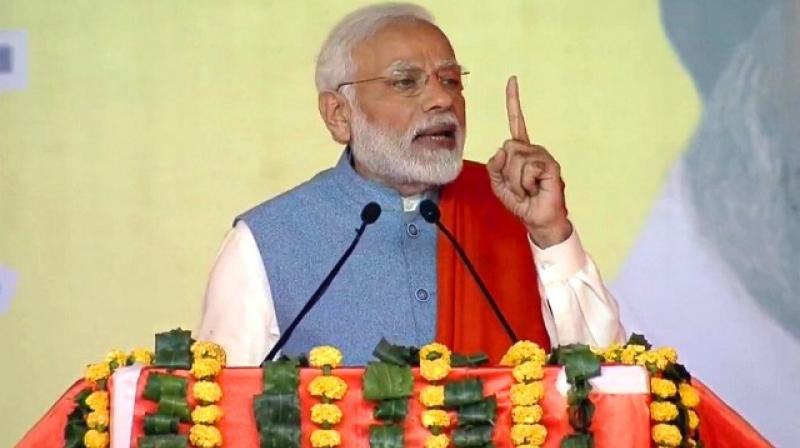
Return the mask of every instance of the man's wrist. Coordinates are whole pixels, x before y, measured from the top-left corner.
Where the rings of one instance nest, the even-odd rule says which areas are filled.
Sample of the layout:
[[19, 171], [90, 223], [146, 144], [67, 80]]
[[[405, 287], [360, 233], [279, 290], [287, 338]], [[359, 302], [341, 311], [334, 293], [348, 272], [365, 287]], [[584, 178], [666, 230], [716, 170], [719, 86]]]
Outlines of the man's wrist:
[[541, 249], [545, 249], [552, 246], [559, 244], [567, 240], [574, 230], [568, 218], [560, 222], [546, 226], [534, 226], [528, 225], [526, 226], [531, 239], [535, 245]]

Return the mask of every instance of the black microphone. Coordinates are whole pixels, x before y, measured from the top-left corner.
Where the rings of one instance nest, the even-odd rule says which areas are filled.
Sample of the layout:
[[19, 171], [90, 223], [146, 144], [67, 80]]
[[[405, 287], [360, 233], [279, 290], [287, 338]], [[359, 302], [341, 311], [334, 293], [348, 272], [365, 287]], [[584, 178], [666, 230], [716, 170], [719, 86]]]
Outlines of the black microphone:
[[302, 320], [315, 305], [325, 293], [343, 265], [351, 255], [368, 225], [372, 224], [377, 221], [382, 211], [380, 205], [375, 202], [370, 202], [362, 209], [360, 217], [362, 221], [361, 225], [356, 231], [356, 235], [352, 242], [345, 252], [306, 303], [298, 314], [286, 329], [282, 333], [279, 339], [267, 355], [263, 362], [272, 361], [291, 336], [293, 332]]
[[437, 205], [431, 199], [425, 199], [419, 205], [419, 210], [422, 217], [429, 223], [435, 224], [438, 229], [444, 234], [451, 243], [462, 261], [468, 270], [491, 307], [495, 315], [514, 344], [518, 342], [518, 338], [500, 309], [463, 249], [446, 227], [440, 221], [440, 211]]

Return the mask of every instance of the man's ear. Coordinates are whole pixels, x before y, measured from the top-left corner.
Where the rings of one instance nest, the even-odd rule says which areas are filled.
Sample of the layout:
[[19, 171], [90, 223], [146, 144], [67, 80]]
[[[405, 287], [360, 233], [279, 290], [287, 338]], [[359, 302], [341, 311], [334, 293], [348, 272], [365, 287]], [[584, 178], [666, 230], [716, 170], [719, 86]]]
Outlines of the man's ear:
[[320, 114], [330, 132], [333, 139], [340, 144], [349, 144], [351, 137], [350, 129], [351, 109], [343, 94], [328, 91], [320, 93], [318, 97]]

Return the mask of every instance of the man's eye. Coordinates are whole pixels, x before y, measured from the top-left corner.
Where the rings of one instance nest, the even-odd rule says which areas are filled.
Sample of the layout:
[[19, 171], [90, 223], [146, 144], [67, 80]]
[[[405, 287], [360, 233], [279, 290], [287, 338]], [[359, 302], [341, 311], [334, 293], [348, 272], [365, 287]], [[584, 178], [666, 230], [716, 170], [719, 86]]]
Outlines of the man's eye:
[[462, 82], [460, 78], [458, 77], [445, 77], [441, 79], [441, 83], [446, 87], [454, 89], [461, 89], [462, 87]]
[[403, 78], [397, 79], [392, 81], [393, 87], [399, 90], [410, 90], [416, 87], [416, 80], [412, 78]]

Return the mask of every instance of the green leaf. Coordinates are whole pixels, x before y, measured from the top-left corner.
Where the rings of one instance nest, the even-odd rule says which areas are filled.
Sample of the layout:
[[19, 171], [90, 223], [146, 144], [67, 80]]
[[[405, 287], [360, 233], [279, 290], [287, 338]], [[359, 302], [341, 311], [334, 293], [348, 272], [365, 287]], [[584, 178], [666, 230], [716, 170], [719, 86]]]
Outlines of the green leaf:
[[300, 416], [300, 408], [298, 394], [295, 392], [284, 394], [263, 393], [255, 397], [253, 403], [255, 416], [259, 430], [271, 425], [280, 425], [299, 426], [301, 421]]
[[415, 347], [396, 345], [389, 342], [383, 337], [374, 349], [372, 354], [379, 360], [383, 362], [400, 366], [410, 365], [415, 366], [419, 366], [419, 350]]
[[632, 333], [627, 342], [626, 345], [639, 345], [644, 346], [647, 350], [651, 350], [652, 346], [647, 340], [645, 336], [637, 333]]
[[187, 436], [174, 434], [172, 435], [165, 435], [143, 436], [138, 439], [138, 448], [188, 448], [189, 445]]
[[465, 405], [459, 408], [458, 413], [458, 426], [464, 426], [486, 424], [494, 425], [497, 407], [496, 397], [492, 396], [484, 399], [476, 403]]
[[663, 378], [667, 379], [676, 383], [677, 384], [684, 381], [688, 382], [691, 380], [691, 376], [687, 369], [681, 364], [675, 363], [669, 365], [665, 370], [663, 374]]
[[370, 448], [404, 448], [404, 431], [402, 426], [398, 425], [371, 425], [369, 429], [369, 438]]
[[297, 390], [299, 386], [299, 361], [296, 359], [285, 359], [283, 360], [266, 362], [263, 366], [263, 386], [264, 392], [278, 394], [297, 394]]
[[83, 420], [82, 415], [80, 420], [69, 418], [64, 432], [65, 440], [65, 447], [70, 448], [83, 448], [83, 439], [85, 434], [88, 430], [88, 428]]
[[587, 379], [582, 377], [579, 377], [574, 380], [569, 391], [567, 396], [569, 405], [575, 405], [587, 399], [591, 391], [591, 385]]
[[153, 401], [159, 401], [162, 396], [165, 395], [176, 397], [185, 397], [187, 389], [187, 379], [170, 374], [156, 373], [149, 373], [143, 394], [144, 398]]
[[186, 397], [181, 397], [167, 396], [163, 394], [158, 403], [158, 413], [167, 416], [175, 416], [184, 422], [191, 422], [190, 411]]
[[594, 442], [591, 434], [578, 433], [580, 434], [573, 434], [563, 438], [560, 444], [560, 448], [594, 448]]
[[175, 416], [166, 415], [158, 413], [147, 413], [144, 418], [144, 434], [150, 435], [177, 434], [179, 425], [179, 417]]
[[568, 383], [572, 384], [576, 378], [581, 377], [588, 379], [599, 375], [601, 362], [600, 357], [592, 353], [588, 345], [580, 344], [572, 344], [565, 346], [559, 347], [558, 356], [558, 362], [565, 367], [565, 371]]
[[376, 420], [398, 422], [404, 420], [408, 412], [408, 398], [402, 398], [400, 399], [386, 400], [380, 401], [376, 407], [375, 407], [373, 415]]
[[483, 382], [479, 379], [472, 378], [449, 383], [444, 386], [444, 406], [447, 408], [453, 408], [479, 402], [483, 400]]
[[189, 369], [191, 366], [192, 358], [190, 349], [192, 344], [191, 332], [179, 328], [170, 331], [156, 334], [155, 339], [155, 353], [153, 365], [159, 367], [164, 367], [174, 369]]
[[451, 354], [451, 367], [476, 367], [484, 364], [488, 362], [489, 360], [488, 356], [484, 353], [476, 353], [468, 355], [464, 355], [456, 353]]
[[365, 400], [377, 401], [411, 397], [413, 390], [413, 378], [410, 366], [402, 366], [381, 362], [370, 362], [365, 370], [363, 378], [363, 396]]
[[94, 392], [91, 388], [86, 388], [81, 391], [75, 396], [74, 401], [78, 407], [83, 413], [87, 413], [91, 412], [91, 408], [85, 402], [86, 398]]
[[578, 432], [586, 433], [591, 426], [593, 415], [595, 408], [594, 404], [589, 400], [585, 400], [576, 405], [570, 406], [567, 408], [567, 412], [570, 426]]
[[271, 424], [260, 429], [260, 448], [299, 448], [301, 444], [300, 440], [301, 436], [300, 425], [283, 425]]
[[493, 434], [493, 426], [489, 425], [479, 425], [481, 426], [459, 427], [454, 430], [452, 434], [452, 441], [454, 446], [458, 448], [475, 447], [483, 447], [488, 444], [491, 443]]

